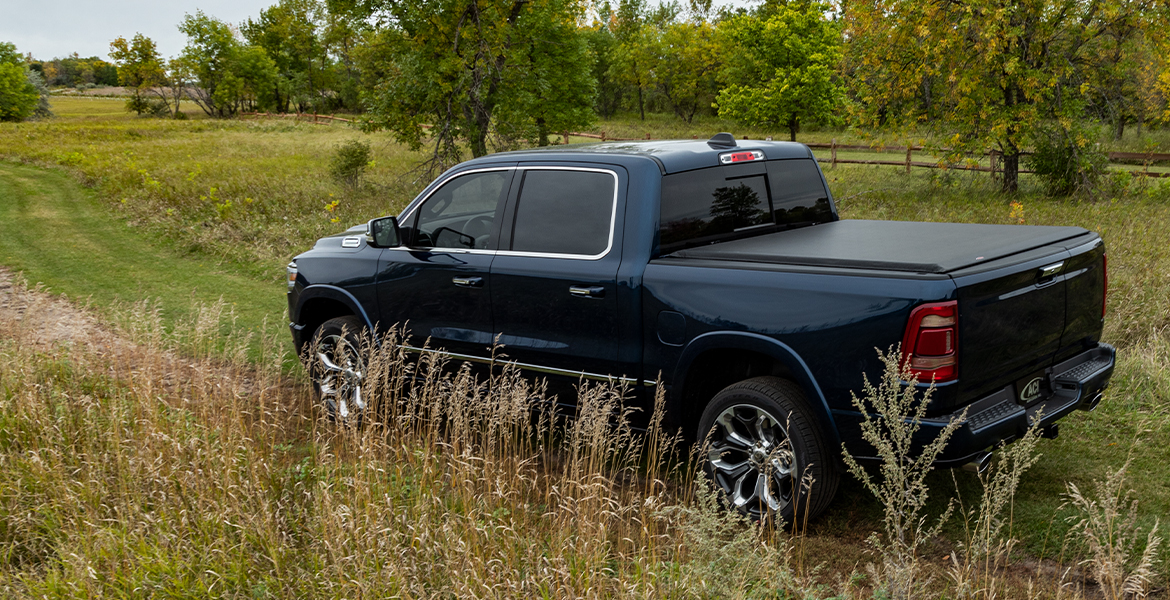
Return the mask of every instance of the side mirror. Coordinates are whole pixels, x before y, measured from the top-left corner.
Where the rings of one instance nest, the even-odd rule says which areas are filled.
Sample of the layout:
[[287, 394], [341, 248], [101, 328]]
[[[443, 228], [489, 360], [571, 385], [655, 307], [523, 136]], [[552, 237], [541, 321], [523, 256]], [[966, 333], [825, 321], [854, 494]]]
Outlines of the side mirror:
[[401, 237], [399, 228], [396, 217], [391, 216], [374, 219], [369, 221], [367, 229], [366, 238], [367, 243], [372, 246], [381, 248], [396, 247], [401, 244]]

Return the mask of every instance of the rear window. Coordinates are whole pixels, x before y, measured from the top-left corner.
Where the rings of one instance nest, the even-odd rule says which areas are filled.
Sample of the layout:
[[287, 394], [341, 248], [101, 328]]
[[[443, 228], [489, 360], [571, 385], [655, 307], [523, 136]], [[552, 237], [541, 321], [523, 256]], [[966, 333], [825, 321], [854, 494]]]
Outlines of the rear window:
[[565, 170], [526, 170], [517, 203], [511, 247], [513, 251], [553, 254], [595, 256], [604, 253], [610, 245], [615, 197], [615, 177], [608, 172]]
[[665, 254], [683, 248], [773, 231], [781, 228], [835, 220], [819, 170], [812, 160], [799, 159], [717, 167], [670, 175], [663, 178], [660, 223], [660, 252]]

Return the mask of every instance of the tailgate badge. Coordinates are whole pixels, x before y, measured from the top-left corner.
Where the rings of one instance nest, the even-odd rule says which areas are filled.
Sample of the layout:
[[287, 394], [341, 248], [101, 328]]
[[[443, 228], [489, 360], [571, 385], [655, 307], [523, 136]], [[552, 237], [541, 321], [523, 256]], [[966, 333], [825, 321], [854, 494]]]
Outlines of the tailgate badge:
[[1041, 393], [1041, 386], [1042, 378], [1038, 377], [1033, 379], [1023, 386], [1019, 394], [1019, 398], [1022, 403], [1028, 403], [1040, 397]]

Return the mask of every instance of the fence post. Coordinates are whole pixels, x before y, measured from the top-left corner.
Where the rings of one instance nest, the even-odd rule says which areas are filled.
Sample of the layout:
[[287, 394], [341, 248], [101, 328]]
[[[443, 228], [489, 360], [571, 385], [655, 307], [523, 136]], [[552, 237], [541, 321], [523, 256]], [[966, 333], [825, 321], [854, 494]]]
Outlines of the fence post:
[[837, 143], [835, 137], [831, 141], [831, 169], [835, 169], [837, 162]]
[[908, 143], [906, 150], [906, 155], [905, 166], [906, 172], [908, 175], [911, 171], [912, 163], [912, 145]]
[[991, 177], [993, 180], [997, 179], [996, 174], [998, 166], [998, 151], [995, 149], [991, 149], [989, 153], [990, 159], [990, 169]]
[[604, 142], [605, 142], [607, 138], [606, 131], [603, 130], [601, 133], [601, 141]]

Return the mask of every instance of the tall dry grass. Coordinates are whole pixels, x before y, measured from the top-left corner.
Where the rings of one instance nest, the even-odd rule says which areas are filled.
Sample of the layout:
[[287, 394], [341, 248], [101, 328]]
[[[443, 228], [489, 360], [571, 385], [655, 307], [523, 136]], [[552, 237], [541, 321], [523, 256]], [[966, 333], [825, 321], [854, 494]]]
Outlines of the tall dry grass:
[[484, 380], [429, 355], [413, 362], [389, 339], [367, 357], [367, 384], [375, 417], [359, 428], [333, 426], [312, 406], [306, 381], [281, 374], [284, 356], [275, 340], [263, 340], [260, 362], [245, 361], [246, 335], [220, 342], [220, 324], [231, 317], [223, 305], [205, 306], [183, 327], [164, 328], [156, 310], [146, 303], [124, 309], [118, 330], [90, 328], [81, 335], [48, 340], [39, 312], [50, 311], [48, 299], [24, 289], [23, 319], [0, 321], [0, 596], [17, 598], [112, 597], [405, 597], [813, 597], [827, 593], [794, 569], [786, 536], [755, 527], [723, 508], [708, 489], [692, 495], [688, 463], [656, 417], [649, 432], [634, 433], [623, 405], [621, 387], [582, 385], [579, 417], [570, 421], [554, 415], [540, 388], [507, 368]]

